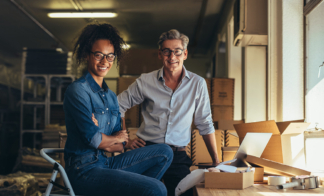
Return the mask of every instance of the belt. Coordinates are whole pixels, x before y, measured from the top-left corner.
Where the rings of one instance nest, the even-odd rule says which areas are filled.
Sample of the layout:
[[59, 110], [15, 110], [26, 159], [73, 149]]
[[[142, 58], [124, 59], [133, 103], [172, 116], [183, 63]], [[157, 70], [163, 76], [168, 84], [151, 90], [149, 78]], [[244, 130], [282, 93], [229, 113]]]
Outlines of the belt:
[[[186, 146], [177, 147], [172, 145], [169, 145], [174, 152], [181, 151], [186, 151]], [[149, 145], [153, 145], [158, 143], [151, 142], [149, 141], [145, 141], [147, 146]]]
[[177, 147], [169, 145], [174, 152], [179, 151], [186, 151], [186, 147]]

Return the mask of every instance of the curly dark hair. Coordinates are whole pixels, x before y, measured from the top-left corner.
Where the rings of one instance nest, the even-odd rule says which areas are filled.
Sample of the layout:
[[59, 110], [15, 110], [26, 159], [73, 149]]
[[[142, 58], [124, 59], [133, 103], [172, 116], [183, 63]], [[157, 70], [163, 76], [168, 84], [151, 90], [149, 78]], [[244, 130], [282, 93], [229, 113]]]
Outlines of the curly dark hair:
[[91, 54], [92, 47], [95, 42], [100, 39], [106, 39], [110, 41], [114, 48], [114, 52], [117, 57], [117, 66], [120, 61], [122, 57], [124, 52], [123, 45], [126, 45], [126, 42], [120, 37], [119, 32], [116, 28], [111, 25], [107, 23], [98, 23], [94, 24], [90, 24], [85, 27], [82, 31], [80, 36], [78, 37], [76, 42], [74, 46], [73, 55], [76, 55], [77, 64], [79, 65], [83, 62], [84, 62], [87, 56]]

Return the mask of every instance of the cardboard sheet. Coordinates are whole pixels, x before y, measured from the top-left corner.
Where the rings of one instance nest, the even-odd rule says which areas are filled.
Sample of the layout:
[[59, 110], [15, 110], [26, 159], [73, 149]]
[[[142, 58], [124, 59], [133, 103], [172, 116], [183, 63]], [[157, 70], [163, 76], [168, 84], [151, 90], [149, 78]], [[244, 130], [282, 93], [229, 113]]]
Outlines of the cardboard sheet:
[[287, 165], [276, 162], [269, 160], [256, 157], [251, 155], [247, 155], [246, 157], [246, 161], [253, 164], [260, 166], [264, 168], [264, 172], [267, 173], [271, 174], [287, 176], [306, 175], [311, 175], [311, 172], [306, 170], [301, 169]]

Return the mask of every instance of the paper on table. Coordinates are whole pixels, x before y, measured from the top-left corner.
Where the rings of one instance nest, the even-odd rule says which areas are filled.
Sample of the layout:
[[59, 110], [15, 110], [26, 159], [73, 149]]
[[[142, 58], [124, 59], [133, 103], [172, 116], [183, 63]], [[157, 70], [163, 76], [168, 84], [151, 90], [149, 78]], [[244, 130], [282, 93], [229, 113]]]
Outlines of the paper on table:
[[193, 171], [180, 181], [175, 190], [175, 195], [178, 196], [180, 195], [197, 184], [203, 182], [204, 180], [204, 176], [205, 172], [209, 172], [208, 171], [207, 169], [198, 169]]

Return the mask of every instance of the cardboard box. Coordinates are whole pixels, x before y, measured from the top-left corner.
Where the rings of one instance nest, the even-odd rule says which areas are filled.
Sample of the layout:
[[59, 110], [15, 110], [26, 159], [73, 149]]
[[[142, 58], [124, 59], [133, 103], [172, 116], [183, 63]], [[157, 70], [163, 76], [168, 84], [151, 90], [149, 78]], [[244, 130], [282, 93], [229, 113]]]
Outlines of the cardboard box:
[[234, 107], [232, 106], [211, 106], [212, 112], [212, 116], [214, 123], [215, 121], [226, 120], [233, 120], [234, 116]]
[[245, 160], [249, 163], [251, 163], [255, 165], [257, 165], [264, 168], [264, 172], [266, 173], [278, 175], [287, 176], [307, 175], [311, 175], [311, 172], [306, 170], [301, 169], [287, 165], [276, 162], [269, 160], [261, 158], [256, 157], [251, 155], [247, 155]]
[[138, 128], [131, 127], [127, 128], [127, 129], [129, 137], [129, 139], [134, 140], [132, 139], [138, 138], [136, 134], [138, 130]]
[[117, 81], [117, 94], [119, 94], [123, 92], [124, 90], [128, 90], [126, 89], [139, 77], [119, 77]]
[[240, 145], [239, 140], [239, 138], [235, 130], [227, 130], [224, 132], [225, 136], [225, 141], [224, 146], [227, 147], [238, 147]]
[[213, 78], [212, 81], [212, 105], [222, 105], [233, 106], [234, 104], [234, 79], [224, 78]]
[[[289, 165], [297, 167], [303, 167], [305, 164], [305, 159], [300, 159], [300, 157], [304, 157], [304, 144], [303, 140], [299, 142], [293, 143], [293, 139], [301, 133], [308, 127], [310, 123], [299, 122], [303, 120], [296, 121], [282, 122], [276, 124], [272, 119], [271, 121], [267, 121], [251, 123], [236, 124], [234, 126], [239, 136], [239, 141], [241, 143], [247, 132], [259, 132], [272, 133], [272, 136], [261, 157], [270, 160], [281, 163], [289, 164]], [[291, 152], [297, 149], [300, 149], [297, 154], [292, 154]]]
[[163, 67], [161, 60], [158, 59], [158, 49], [129, 49], [125, 56], [124, 57], [120, 62], [119, 66], [119, 74], [122, 75], [139, 75], [143, 73], [148, 73], [159, 69]]
[[[194, 166], [195, 165], [199, 163], [210, 163], [213, 161], [212, 160], [209, 153], [202, 136], [200, 135], [198, 130], [196, 129], [192, 131], [191, 148], [191, 158], [193, 162]], [[216, 141], [217, 147], [217, 151], [218, 157], [222, 162], [222, 152], [221, 148], [224, 144], [224, 131], [222, 130], [215, 130]]]
[[232, 120], [228, 120], [220, 119], [220, 120], [215, 122], [215, 125], [214, 125], [216, 129], [225, 130], [232, 130], [236, 129], [234, 128], [234, 124], [239, 124], [244, 123], [244, 120], [238, 120], [240, 121]]
[[210, 188], [231, 189], [243, 189], [253, 185], [254, 183], [254, 174], [251, 170], [251, 172], [241, 173], [235, 173], [215, 172], [205, 172], [205, 188]]
[[222, 153], [223, 157], [222, 158], [223, 162], [228, 161], [234, 159], [234, 157], [238, 149], [238, 147], [222, 147]]
[[[253, 166], [249, 168], [252, 170], [253, 170], [254, 176], [254, 182], [257, 183], [263, 182], [264, 172], [264, 168], [256, 165]], [[237, 170], [245, 170], [248, 168], [246, 167], [238, 167]]]
[[[140, 105], [137, 105], [127, 110], [125, 114], [125, 121], [126, 127], [139, 127], [140, 125]], [[119, 94], [121, 93], [129, 87], [137, 78], [138, 77], [119, 77], [117, 81], [117, 94]]]
[[205, 78], [206, 84], [207, 84], [207, 88], [209, 96], [210, 102], [212, 101], [212, 89], [211, 85], [212, 79]]

